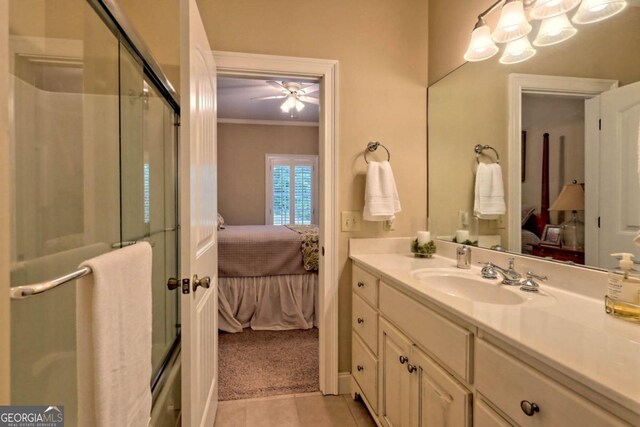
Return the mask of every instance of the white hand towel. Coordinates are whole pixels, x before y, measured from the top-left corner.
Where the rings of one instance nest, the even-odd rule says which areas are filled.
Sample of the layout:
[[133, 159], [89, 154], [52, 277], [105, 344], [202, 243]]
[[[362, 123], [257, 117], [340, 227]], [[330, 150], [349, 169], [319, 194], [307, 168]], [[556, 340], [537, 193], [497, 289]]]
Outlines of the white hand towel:
[[366, 180], [365, 195], [365, 201], [363, 215], [364, 219], [370, 221], [378, 221], [393, 220], [396, 213], [400, 212], [401, 208], [394, 177], [389, 161], [377, 162], [371, 161], [368, 165]]
[[475, 189], [474, 214], [481, 219], [497, 219], [499, 215], [506, 214], [506, 206], [504, 198], [504, 188], [500, 164], [494, 163], [489, 164], [481, 163], [477, 167]]
[[151, 246], [144, 241], [91, 259], [81, 265], [92, 268], [92, 274], [79, 279], [77, 286], [77, 313], [76, 318], [78, 373], [78, 425], [99, 427], [116, 426], [145, 427], [149, 423], [152, 399], [150, 390], [151, 368], [152, 294], [151, 290], [152, 256]]

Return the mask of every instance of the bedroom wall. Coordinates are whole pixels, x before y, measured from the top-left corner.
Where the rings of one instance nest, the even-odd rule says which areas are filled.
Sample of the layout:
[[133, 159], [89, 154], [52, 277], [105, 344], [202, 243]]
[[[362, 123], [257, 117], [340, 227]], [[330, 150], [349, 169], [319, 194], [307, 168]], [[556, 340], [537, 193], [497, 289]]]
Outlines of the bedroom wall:
[[314, 4], [290, 0], [239, 0], [233, 1], [210, 0], [198, 2], [212, 48], [216, 50], [331, 59], [339, 60], [339, 121], [338, 210], [362, 211], [363, 206], [366, 166], [362, 153], [369, 140], [380, 140], [389, 148], [403, 211], [397, 216], [395, 231], [384, 232], [381, 223], [363, 223], [362, 231], [351, 233], [339, 232], [339, 371], [350, 371], [351, 345], [351, 267], [348, 261], [348, 240], [352, 237], [384, 237], [409, 236], [426, 227], [426, 97], [427, 75], [427, 0], [375, 0], [364, 2], [357, 0], [328, 0]]
[[318, 126], [298, 126], [218, 123], [218, 208], [227, 224], [236, 225], [265, 224], [265, 154], [318, 154], [319, 146]]

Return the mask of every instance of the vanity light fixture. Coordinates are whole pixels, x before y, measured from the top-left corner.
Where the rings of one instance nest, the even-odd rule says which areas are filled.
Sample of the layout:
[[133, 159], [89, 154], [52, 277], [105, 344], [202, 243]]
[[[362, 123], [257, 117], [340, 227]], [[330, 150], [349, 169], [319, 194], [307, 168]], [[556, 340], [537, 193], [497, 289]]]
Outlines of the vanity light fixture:
[[627, 2], [623, 0], [583, 0], [582, 3], [573, 18], [573, 22], [577, 24], [586, 24], [598, 22], [613, 16], [625, 9]]
[[499, 50], [491, 36], [490, 29], [483, 18], [479, 18], [473, 30], [470, 43], [468, 49], [464, 56], [464, 60], [472, 62], [481, 61], [489, 58], [495, 55]]
[[573, 27], [566, 14], [562, 14], [544, 19], [541, 23], [539, 31], [536, 38], [532, 44], [536, 46], [548, 46], [562, 42], [572, 37], [577, 33], [577, 29]]
[[[474, 62], [488, 59], [494, 56], [499, 50], [495, 43], [505, 43], [506, 46], [499, 62], [503, 64], [513, 64], [522, 62], [534, 56], [536, 51], [531, 44], [528, 35], [532, 29], [529, 19], [535, 19], [541, 20], [538, 33], [532, 44], [540, 47], [553, 45], [564, 41], [574, 36], [578, 32], [571, 22], [578, 24], [585, 24], [597, 22], [615, 15], [625, 9], [627, 0], [498, 0], [478, 16], [478, 20], [474, 27], [468, 49], [464, 55], [466, 61]], [[490, 29], [484, 19], [489, 14], [497, 9], [502, 4], [500, 17], [496, 28], [489, 37]], [[570, 22], [567, 13], [575, 9], [579, 5]]]
[[522, 38], [512, 41], [507, 44], [499, 62], [506, 65], [509, 64], [514, 64], [526, 61], [535, 55], [536, 51], [530, 43], [528, 37], [524, 36]]
[[532, 26], [528, 21], [525, 15], [523, 1], [521, 0], [506, 0], [504, 5], [502, 8], [500, 17], [496, 28], [492, 34], [492, 37], [495, 42], [502, 43], [507, 43], [525, 36], [532, 30]]
[[540, 20], [550, 18], [558, 15], [565, 14], [577, 7], [581, 0], [538, 0], [531, 9], [530, 14], [531, 18]]

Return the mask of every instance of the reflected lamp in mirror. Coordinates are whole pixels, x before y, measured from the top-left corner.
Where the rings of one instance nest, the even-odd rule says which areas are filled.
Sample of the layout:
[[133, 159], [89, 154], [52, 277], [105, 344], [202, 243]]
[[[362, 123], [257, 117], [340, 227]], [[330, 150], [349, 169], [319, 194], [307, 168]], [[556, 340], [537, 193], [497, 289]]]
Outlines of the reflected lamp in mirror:
[[561, 238], [562, 246], [572, 249], [579, 249], [584, 247], [584, 223], [577, 217], [577, 212], [585, 210], [585, 199], [583, 186], [575, 181], [571, 184], [565, 185], [558, 197], [549, 209], [551, 211], [571, 211], [572, 215], [569, 220], [561, 224], [562, 234]]

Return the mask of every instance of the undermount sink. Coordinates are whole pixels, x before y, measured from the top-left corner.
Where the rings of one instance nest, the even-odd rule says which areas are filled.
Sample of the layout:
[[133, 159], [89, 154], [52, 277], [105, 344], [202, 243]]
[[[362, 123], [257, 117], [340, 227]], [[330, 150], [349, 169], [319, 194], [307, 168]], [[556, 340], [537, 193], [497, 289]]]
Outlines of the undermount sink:
[[524, 303], [529, 299], [525, 294], [520, 295], [502, 286], [498, 280], [488, 280], [473, 276], [472, 274], [464, 272], [459, 272], [453, 269], [444, 269], [430, 268], [417, 270], [410, 273], [414, 278], [430, 286], [439, 291], [447, 294], [453, 296], [478, 302], [493, 304], [508, 305], [516, 305]]

